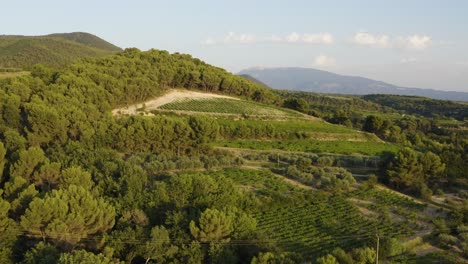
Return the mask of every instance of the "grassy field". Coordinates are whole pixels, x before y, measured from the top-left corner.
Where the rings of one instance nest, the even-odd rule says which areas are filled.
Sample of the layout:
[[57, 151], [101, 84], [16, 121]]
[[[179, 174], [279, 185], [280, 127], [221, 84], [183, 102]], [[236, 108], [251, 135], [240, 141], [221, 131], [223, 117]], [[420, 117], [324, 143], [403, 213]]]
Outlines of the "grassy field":
[[348, 200], [349, 196], [357, 196], [361, 199], [366, 200], [373, 205], [375, 210], [383, 210], [391, 203], [395, 216], [401, 211], [413, 213], [421, 212], [424, 208], [408, 199], [389, 192], [373, 189], [369, 192], [357, 191], [346, 194], [332, 196], [322, 192], [301, 189], [285, 182], [281, 179], [266, 171], [228, 169], [221, 172], [206, 172], [221, 174], [237, 183], [241, 188], [254, 192], [261, 202], [257, 208], [251, 208], [258, 223], [257, 230], [265, 236], [269, 242], [277, 245], [281, 250], [295, 252], [309, 258], [312, 251], [315, 257], [339, 247], [345, 250], [366, 245], [374, 245], [376, 232], [383, 236], [394, 237], [408, 236], [422, 228], [416, 224], [416, 219], [401, 221], [406, 218], [405, 214], [381, 222], [380, 211], [375, 212], [375, 218], [371, 218], [362, 213], [357, 205]]
[[[242, 124], [248, 127], [269, 126], [274, 127], [276, 131], [281, 132], [295, 132], [318, 133], [328, 133], [351, 134], [353, 135], [358, 134], [363, 134], [356, 130], [343, 126], [331, 124], [317, 119], [317, 121], [305, 120], [298, 120], [276, 121], [270, 121], [260, 122], [257, 120], [242, 120]], [[230, 119], [217, 119], [217, 123], [223, 126], [234, 126], [240, 122]], [[375, 136], [369, 134], [371, 137]]]
[[329, 153], [344, 154], [348, 155], [353, 154], [360, 154], [372, 156], [377, 156], [384, 152], [394, 152], [398, 151], [399, 147], [393, 144], [374, 142], [362, 142], [340, 141], [330, 141], [312, 140], [308, 139], [306, 140], [276, 141], [245, 140], [223, 141], [215, 142], [216, 146], [238, 148], [244, 148], [264, 150], [278, 149], [282, 150], [318, 153]]
[[200, 99], [183, 99], [168, 103], [159, 107], [159, 109], [165, 110], [178, 111], [203, 112], [204, 113], [216, 113], [238, 115], [269, 116], [274, 117], [302, 117], [301, 114], [287, 109], [283, 109], [248, 101], [237, 100], [225, 98], [204, 98]]

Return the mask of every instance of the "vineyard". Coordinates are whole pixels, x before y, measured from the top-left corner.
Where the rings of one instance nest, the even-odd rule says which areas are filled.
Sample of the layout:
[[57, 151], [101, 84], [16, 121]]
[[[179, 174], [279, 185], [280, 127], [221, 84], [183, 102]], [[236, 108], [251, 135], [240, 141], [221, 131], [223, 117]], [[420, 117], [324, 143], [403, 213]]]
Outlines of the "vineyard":
[[344, 154], [348, 155], [357, 153], [365, 155], [374, 156], [378, 155], [384, 152], [394, 152], [398, 151], [399, 147], [393, 144], [376, 142], [357, 142], [340, 140], [330, 141], [307, 139], [305, 140], [294, 140], [272, 141], [248, 140], [238, 140], [230, 141], [224, 140], [216, 142], [217, 146], [237, 148], [245, 148], [261, 150], [267, 150], [276, 149], [290, 151], [296, 151], [318, 153], [329, 153]]
[[241, 125], [251, 128], [259, 128], [267, 126], [274, 127], [278, 133], [307, 133], [342, 134], [349, 135], [354, 137], [359, 136], [369, 141], [373, 141], [382, 142], [374, 134], [364, 133], [348, 127], [327, 123], [319, 119], [313, 120], [308, 120], [290, 119], [286, 121], [277, 121], [271, 120], [259, 122], [258, 120], [241, 120], [241, 123], [237, 120], [218, 118], [217, 123], [222, 127], [235, 127]]
[[302, 117], [302, 115], [296, 112], [289, 110], [261, 104], [253, 102], [224, 98], [203, 98], [191, 99], [185, 98], [187, 99], [180, 99], [160, 106], [158, 109], [174, 111], [192, 112], [215, 113], [234, 115], [270, 116], [286, 118], [284, 117]]
[[404, 237], [414, 234], [414, 232], [423, 229], [414, 221], [401, 221], [390, 219], [382, 221], [382, 216], [378, 215], [373, 219], [367, 217], [361, 213], [357, 206], [347, 199], [356, 196], [372, 202], [378, 208], [392, 206], [396, 210], [415, 214], [423, 211], [424, 206], [415, 203], [408, 199], [387, 191], [373, 189], [366, 191], [359, 190], [345, 194], [333, 195], [318, 191], [309, 191], [290, 185], [268, 172], [264, 171], [230, 169], [223, 171], [223, 175], [231, 179], [242, 187], [254, 192], [262, 203], [258, 208], [251, 208], [258, 223], [257, 230], [267, 238], [265, 243], [273, 243], [282, 250], [298, 253], [307, 258], [319, 256], [336, 248], [340, 247], [345, 250], [362, 246], [374, 246], [376, 233], [383, 237]]

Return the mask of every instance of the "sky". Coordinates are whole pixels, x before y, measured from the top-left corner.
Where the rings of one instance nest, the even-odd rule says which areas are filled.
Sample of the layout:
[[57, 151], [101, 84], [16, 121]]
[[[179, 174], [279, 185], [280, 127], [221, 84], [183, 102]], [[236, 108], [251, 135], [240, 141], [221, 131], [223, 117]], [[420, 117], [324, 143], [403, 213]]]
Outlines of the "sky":
[[339, 0], [316, 1], [312, 0], [236, 0], [149, 1], [141, 0], [93, 0], [68, 1], [64, 0], [6, 0], [1, 0], [0, 34], [31, 35], [80, 31], [94, 34], [122, 48], [135, 47], [144, 50], [152, 48], [191, 54], [209, 63], [226, 69], [234, 73], [250, 67], [303, 67], [320, 69], [346, 75], [355, 75], [387, 82], [400, 86], [460, 91], [468, 92], [468, 0]]

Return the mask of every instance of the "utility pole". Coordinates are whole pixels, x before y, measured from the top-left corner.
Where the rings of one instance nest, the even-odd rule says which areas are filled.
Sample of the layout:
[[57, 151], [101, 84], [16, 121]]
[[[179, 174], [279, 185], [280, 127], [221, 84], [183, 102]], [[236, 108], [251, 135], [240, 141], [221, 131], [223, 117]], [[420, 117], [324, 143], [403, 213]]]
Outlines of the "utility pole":
[[379, 236], [380, 235], [376, 234], [377, 239], [376, 254], [376, 264], [380, 263], [379, 262]]

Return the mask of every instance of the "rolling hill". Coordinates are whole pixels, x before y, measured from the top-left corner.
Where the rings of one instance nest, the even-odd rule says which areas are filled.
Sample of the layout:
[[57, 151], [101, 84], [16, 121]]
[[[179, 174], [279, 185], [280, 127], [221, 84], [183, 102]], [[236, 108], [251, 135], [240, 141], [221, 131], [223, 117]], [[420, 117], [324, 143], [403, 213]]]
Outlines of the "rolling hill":
[[[152, 49], [144, 52], [131, 48], [110, 56], [80, 60], [50, 73], [34, 68], [30, 75], [0, 80], [0, 258], [0, 263], [82, 263], [85, 258], [97, 263], [274, 263], [302, 263], [343, 256], [355, 263], [374, 263], [376, 235], [384, 249], [397, 248], [390, 253], [380, 250], [379, 259], [403, 263], [431, 263], [425, 259], [439, 259], [444, 263], [465, 263], [462, 247], [465, 242], [466, 221], [461, 217], [465, 212], [454, 207], [466, 200], [466, 134], [448, 134], [434, 119], [406, 115], [374, 102], [351, 96], [309, 96], [304, 92], [273, 91], [188, 55]], [[314, 117], [294, 116], [295, 111], [279, 108], [290, 97], [306, 99], [313, 110], [319, 100], [322, 117], [353, 118], [345, 125], [330, 124]], [[432, 188], [438, 193], [444, 207], [406, 197], [381, 185], [377, 182], [410, 183], [410, 193], [431, 199]], [[354, 116], [355, 109], [368, 111], [380, 117]], [[422, 103], [399, 100], [402, 113], [407, 105]], [[365, 122], [372, 129], [374, 133], [361, 131]], [[20, 74], [14, 69], [0, 69], [11, 75]], [[85, 43], [62, 40], [86, 48]], [[447, 262], [442, 254], [449, 254], [454, 261]], [[346, 109], [349, 113], [340, 113], [332, 108]], [[381, 114], [395, 114], [395, 120], [386, 117]], [[402, 179], [398, 171], [410, 176]], [[279, 119], [281, 113], [291, 117]], [[128, 114], [123, 110], [136, 110]]]
[[108, 55], [120, 51], [120, 48], [98, 37], [88, 33], [76, 32], [72, 33], [54, 34], [42, 36], [26, 36], [6, 35], [0, 36], [0, 67], [9, 68], [29, 68], [36, 64], [43, 64], [56, 67], [68, 64], [78, 59], [88, 57], [99, 57]]
[[383, 82], [356, 76], [347, 76], [310, 68], [252, 68], [241, 71], [239, 74], [244, 75], [249, 75], [271, 87], [279, 89], [325, 93], [348, 94], [362, 95], [371, 94], [385, 94], [408, 95], [430, 97], [428, 98], [461, 101], [468, 101], [468, 93], [464, 92], [444, 91], [429, 89], [409, 88], [401, 87]]

